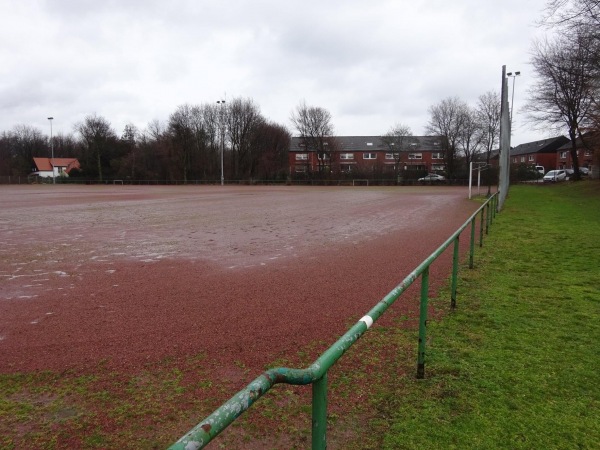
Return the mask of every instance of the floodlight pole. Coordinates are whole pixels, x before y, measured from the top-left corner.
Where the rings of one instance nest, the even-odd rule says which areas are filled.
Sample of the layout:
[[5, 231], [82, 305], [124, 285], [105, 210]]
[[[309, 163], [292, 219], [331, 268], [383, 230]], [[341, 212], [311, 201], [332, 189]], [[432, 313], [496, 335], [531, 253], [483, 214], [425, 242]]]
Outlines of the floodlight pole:
[[499, 149], [500, 147], [499, 162], [500, 171], [499, 180], [499, 193], [497, 207], [497, 212], [502, 210], [508, 193], [510, 181], [509, 177], [510, 163], [510, 145], [511, 131], [510, 112], [508, 102], [508, 84], [507, 79], [506, 66], [502, 65], [502, 72], [501, 107], [500, 132]]
[[510, 108], [511, 108], [510, 113], [511, 131], [512, 129], [512, 122], [513, 116], [514, 100], [515, 80], [517, 76], [520, 76], [520, 71], [514, 71], [514, 76], [512, 72], [507, 73], [507, 77], [509, 77], [513, 79], [512, 93], [511, 97], [511, 101]]
[[50, 137], [51, 149], [51, 164], [52, 172], [53, 184], [55, 184], [55, 180], [54, 163], [54, 159], [53, 142], [53, 138], [52, 125], [53, 117], [48, 117], [48, 119], [50, 123], [51, 133]]
[[224, 186], [224, 123], [223, 125], [224, 118], [223, 109], [225, 106], [225, 100], [220, 100], [216, 103], [221, 105], [220, 110], [220, 116], [221, 138], [221, 153], [220, 157], [221, 161], [220, 160], [221, 166], [221, 186]]

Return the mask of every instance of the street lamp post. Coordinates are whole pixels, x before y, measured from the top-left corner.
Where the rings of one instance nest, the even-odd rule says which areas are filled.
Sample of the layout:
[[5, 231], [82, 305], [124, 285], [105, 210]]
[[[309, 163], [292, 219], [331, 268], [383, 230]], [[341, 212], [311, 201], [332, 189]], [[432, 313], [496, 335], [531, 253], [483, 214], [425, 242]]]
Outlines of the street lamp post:
[[511, 130], [512, 128], [513, 109], [514, 107], [514, 96], [515, 82], [515, 78], [520, 75], [520, 71], [517, 71], [513, 73], [511, 72], [507, 73], [507, 77], [513, 78], [512, 94], [510, 107], [511, 107], [510, 116], [510, 120]]
[[49, 123], [50, 121], [51, 134], [50, 138], [51, 148], [51, 164], [52, 172], [53, 184], [55, 184], [54, 162], [53, 139], [52, 126], [53, 117], [48, 117]]
[[221, 186], [225, 185], [224, 184], [224, 163], [223, 165], [224, 157], [224, 126], [223, 122], [224, 120], [223, 109], [225, 106], [225, 100], [221, 100], [216, 103], [221, 105], [220, 112], [220, 116], [221, 138], [221, 174]]

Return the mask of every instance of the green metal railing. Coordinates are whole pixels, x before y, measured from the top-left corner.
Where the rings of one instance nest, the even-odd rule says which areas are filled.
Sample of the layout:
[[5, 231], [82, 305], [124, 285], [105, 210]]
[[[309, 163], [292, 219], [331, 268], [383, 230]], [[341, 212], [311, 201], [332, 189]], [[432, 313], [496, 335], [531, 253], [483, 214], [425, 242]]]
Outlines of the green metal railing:
[[456, 307], [456, 294], [459, 257], [459, 241], [462, 231], [471, 225], [469, 267], [473, 269], [476, 219], [480, 215], [479, 247], [483, 246], [483, 233], [488, 234], [490, 226], [496, 214], [498, 194], [495, 193], [449, 238], [364, 316], [307, 368], [303, 369], [287, 368], [274, 368], [266, 371], [227, 401], [169, 448], [171, 450], [198, 450], [206, 445], [276, 384], [281, 383], [296, 385], [312, 384], [312, 450], [321, 450], [326, 448], [327, 405], [327, 372], [334, 364], [402, 294], [420, 275], [421, 285], [417, 369], [417, 378], [423, 378], [425, 374], [425, 351], [428, 297], [429, 287], [429, 267], [450, 245], [454, 243], [451, 289], [451, 308]]

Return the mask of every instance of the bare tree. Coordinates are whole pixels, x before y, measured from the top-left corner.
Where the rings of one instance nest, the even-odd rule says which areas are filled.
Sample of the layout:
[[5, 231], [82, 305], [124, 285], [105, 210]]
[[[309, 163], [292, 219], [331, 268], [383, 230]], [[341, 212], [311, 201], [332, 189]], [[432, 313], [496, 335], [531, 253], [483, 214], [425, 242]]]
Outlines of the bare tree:
[[486, 158], [486, 163], [489, 164], [492, 151], [499, 141], [500, 121], [500, 93], [489, 91], [479, 97], [477, 108], [477, 116], [482, 136], [482, 146], [484, 147]]
[[253, 154], [256, 158], [256, 175], [262, 177], [267, 180], [283, 177], [284, 179], [287, 174], [287, 167], [291, 136], [290, 132], [283, 126], [275, 123], [263, 122], [258, 126], [253, 138]]
[[526, 105], [529, 120], [537, 126], [545, 127], [549, 126], [558, 131], [566, 128], [572, 144], [571, 151], [575, 179], [580, 179], [578, 157], [576, 149], [576, 139], [590, 122], [597, 90], [597, 79], [593, 65], [594, 56], [589, 44], [589, 37], [580, 34], [577, 39], [560, 37], [551, 41], [547, 40], [535, 43], [531, 62], [538, 77], [538, 82], [528, 91], [528, 101]]
[[334, 133], [331, 114], [326, 109], [319, 107], [307, 106], [305, 101], [302, 101], [291, 114], [290, 120], [298, 132], [301, 140], [301, 145], [304, 145], [307, 151], [313, 150], [317, 152], [319, 173], [322, 175], [328, 165], [326, 161], [331, 161], [335, 146], [330, 146], [330, 141]]
[[462, 113], [463, 114], [461, 131], [460, 129], [458, 140], [460, 147], [460, 149], [464, 155], [467, 169], [470, 167], [470, 164], [481, 150], [483, 139], [481, 124], [478, 119], [476, 110], [467, 106]]
[[76, 131], [80, 134], [81, 140], [88, 163], [95, 161], [96, 165], [98, 180], [103, 181], [103, 168], [109, 167], [111, 152], [114, 148], [117, 138], [115, 133], [112, 129], [110, 124], [104, 117], [93, 114], [86, 117], [83, 122], [75, 126]]
[[188, 104], [184, 104], [179, 106], [174, 113], [169, 116], [168, 128], [175, 156], [177, 160], [183, 178], [183, 182], [187, 183], [189, 173], [191, 166], [192, 153], [194, 149], [194, 136], [195, 130], [193, 112], [194, 107]]
[[138, 157], [139, 163], [136, 164], [138, 175], [141, 179], [169, 179], [172, 171], [170, 166], [171, 160], [170, 156], [171, 152], [170, 138], [165, 124], [156, 119], [149, 122], [145, 130], [138, 135]]
[[548, 27], [554, 27], [558, 26], [564, 29], [577, 30], [584, 28], [598, 37], [600, 22], [600, 1], [596, 0], [549, 0], [545, 9], [541, 24]]
[[[481, 145], [485, 154], [486, 165], [489, 167], [492, 152], [499, 143], [501, 111], [501, 95], [497, 92], [489, 91], [479, 97], [476, 109], [476, 113], [481, 135]], [[488, 197], [491, 193], [491, 177], [487, 175], [488, 191]]]
[[42, 156], [50, 156], [50, 147], [49, 138], [46, 138], [39, 129], [26, 125], [19, 125], [14, 127], [12, 131], [8, 132], [3, 132], [0, 138], [0, 175], [10, 176], [11, 175], [26, 175], [31, 173], [33, 162], [33, 157]]
[[205, 178], [212, 178], [217, 179], [220, 175], [220, 163], [221, 133], [225, 128], [225, 108], [215, 103], [201, 105], [201, 111], [204, 129], [206, 150], [205, 161], [203, 168]]
[[[588, 114], [589, 120], [586, 126], [587, 131], [593, 131], [592, 135], [600, 135], [600, 77], [600, 0], [548, 0], [540, 25], [560, 33], [565, 39], [570, 41], [573, 48], [577, 48], [582, 45], [586, 45], [590, 53], [588, 70], [590, 76], [595, 79], [595, 88], [596, 92], [592, 100], [592, 104]], [[586, 36], [583, 41], [580, 36]]]
[[[131, 123], [125, 125], [123, 133], [121, 137], [121, 141], [126, 149], [125, 161], [123, 163], [124, 166], [128, 162], [131, 170], [130, 175], [132, 179], [135, 179], [136, 160], [137, 140], [139, 132], [136, 126]], [[122, 171], [125, 167], [121, 167]]]
[[459, 147], [460, 136], [463, 131], [465, 116], [465, 112], [468, 108], [468, 105], [457, 97], [451, 97], [443, 100], [439, 103], [429, 108], [430, 120], [427, 126], [427, 131], [432, 134], [437, 135], [441, 137], [445, 156], [446, 169], [447, 173], [450, 178], [454, 177], [456, 172], [456, 160]]
[[413, 142], [412, 136], [412, 132], [409, 126], [399, 123], [398, 123], [390, 128], [390, 130], [381, 137], [382, 142], [387, 146], [388, 153], [392, 155], [394, 160], [394, 173], [395, 183], [398, 184], [398, 177], [401, 165], [401, 156], [403, 151], [409, 150], [410, 143]]
[[252, 144], [253, 140], [253, 136], [257, 131], [258, 127], [265, 122], [257, 105], [250, 99], [235, 98], [227, 105], [227, 125], [231, 147], [231, 151], [233, 175], [236, 178], [247, 176], [252, 177], [255, 171], [257, 159]]

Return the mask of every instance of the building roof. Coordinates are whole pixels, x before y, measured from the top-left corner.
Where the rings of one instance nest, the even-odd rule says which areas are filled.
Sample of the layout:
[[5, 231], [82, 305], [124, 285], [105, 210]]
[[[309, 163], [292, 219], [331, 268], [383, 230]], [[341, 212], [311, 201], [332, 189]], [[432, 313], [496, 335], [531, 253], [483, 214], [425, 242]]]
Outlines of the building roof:
[[[371, 150], [376, 151], [384, 151], [388, 150], [388, 146], [383, 141], [381, 136], [335, 136], [333, 137], [339, 145], [339, 151], [346, 152], [363, 151], [367, 152]], [[412, 145], [408, 145], [404, 151], [442, 151], [442, 141], [441, 137], [435, 136], [408, 136]], [[290, 152], [300, 152], [307, 151], [305, 147], [301, 146], [302, 142], [302, 138], [298, 137], [293, 137], [291, 141], [290, 148]]]
[[560, 136], [522, 144], [510, 149], [510, 156], [514, 156], [538, 153], [555, 153], [559, 147], [568, 142], [570, 142], [569, 139], [563, 136]]
[[[581, 137], [577, 137], [575, 141], [577, 149], [581, 148], [585, 148], [594, 149], [600, 147], [600, 134], [591, 132], [583, 135], [583, 143], [586, 145], [582, 145]], [[558, 148], [559, 151], [568, 151], [572, 148], [570, 139], [565, 144]]]
[[33, 158], [37, 171], [53, 171], [52, 167], [61, 167], [65, 168], [65, 172], [69, 173], [73, 168], [80, 169], [80, 164], [76, 158], [53, 158], [35, 157]]

